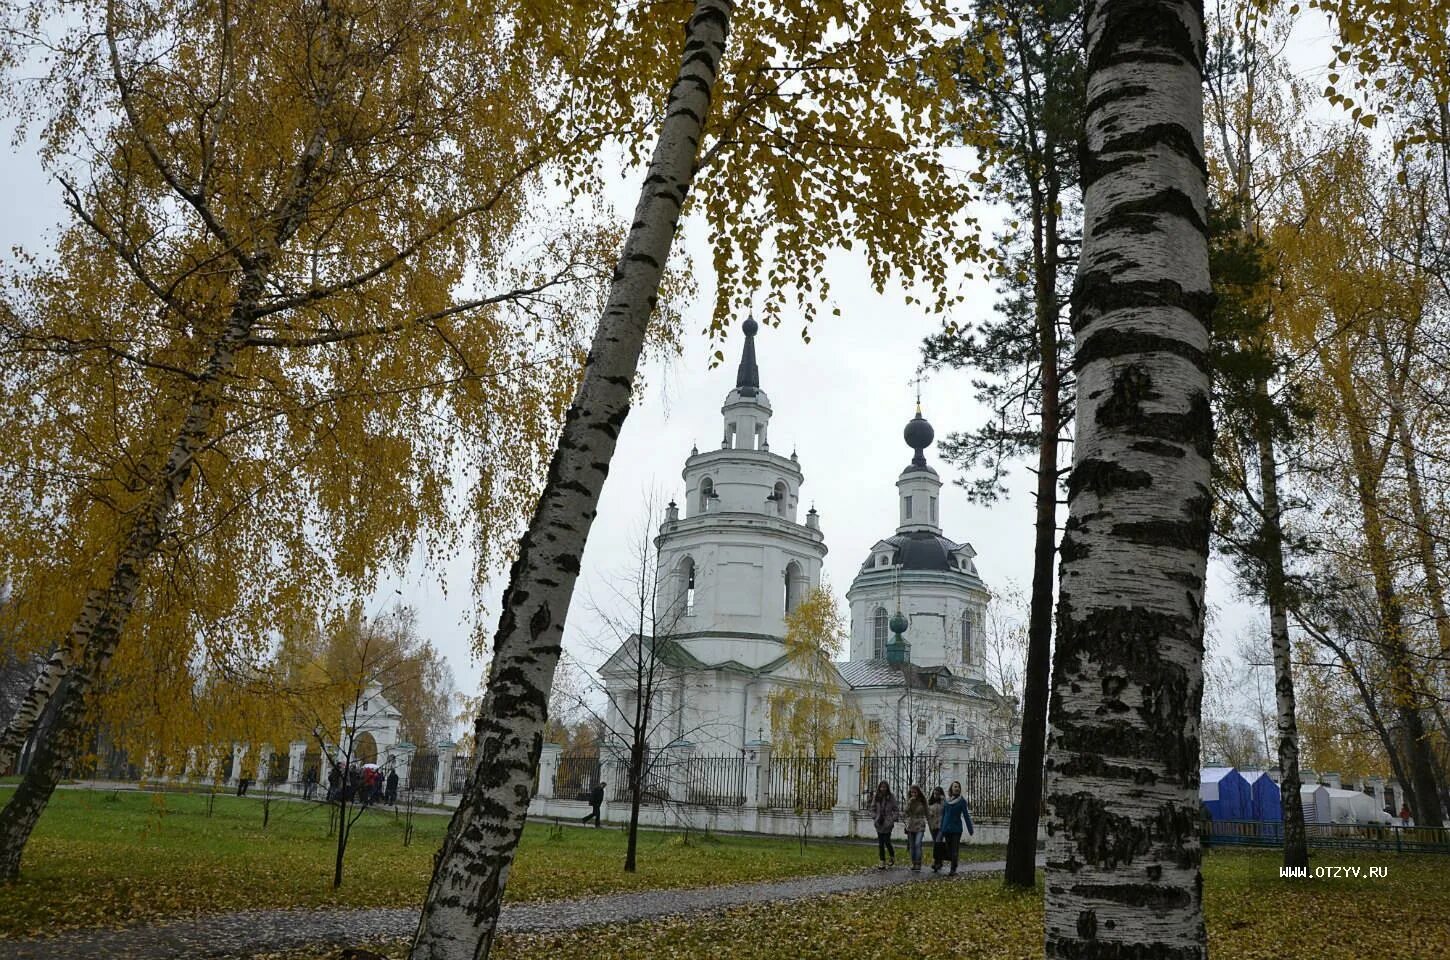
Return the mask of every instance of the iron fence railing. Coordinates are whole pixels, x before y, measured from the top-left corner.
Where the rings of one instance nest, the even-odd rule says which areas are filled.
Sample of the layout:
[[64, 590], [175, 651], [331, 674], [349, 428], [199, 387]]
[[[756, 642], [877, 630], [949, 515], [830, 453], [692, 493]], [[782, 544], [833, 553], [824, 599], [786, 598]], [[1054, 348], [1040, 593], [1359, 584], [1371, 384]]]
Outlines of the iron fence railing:
[[914, 784], [920, 786], [925, 794], [929, 795], [933, 786], [940, 782], [941, 762], [933, 753], [866, 756], [862, 761], [858, 796], [860, 809], [870, 809], [875, 792], [880, 782], [887, 782], [899, 805], [904, 808], [909, 787]]
[[976, 820], [1010, 819], [1016, 780], [1016, 769], [1015, 764], [981, 760], [971, 760], [966, 762], [962, 777], [963, 794], [967, 799], [971, 814]]
[[712, 757], [693, 757], [684, 763], [683, 782], [686, 802], [703, 805], [720, 806], [743, 806], [747, 803], [745, 761], [744, 755]]
[[[640, 797], [641, 803], [649, 805], [664, 803], [670, 799], [670, 780], [678, 764], [666, 761], [658, 757], [647, 755], [643, 761]], [[606, 777], [609, 802], [631, 802], [630, 765], [628, 758], [620, 758], [608, 762]]]
[[830, 810], [836, 805], [837, 781], [834, 757], [771, 757], [768, 769], [767, 802], [768, 807], [813, 811]]
[[473, 755], [456, 754], [452, 759], [448, 782], [448, 793], [461, 794], [469, 776], [473, 769]]
[[[1450, 827], [1408, 827], [1395, 824], [1305, 823], [1306, 840], [1311, 847], [1384, 851], [1450, 854]], [[1201, 821], [1201, 837], [1205, 846], [1226, 845], [1276, 847], [1283, 845], [1283, 824], [1279, 821], [1205, 820]]]
[[439, 758], [439, 753], [435, 750], [419, 750], [412, 755], [409, 767], [409, 789], [415, 791], [424, 791], [431, 792], [436, 789]]
[[559, 799], [572, 800], [587, 799], [588, 795], [601, 776], [601, 762], [598, 753], [573, 753], [560, 756], [554, 779], [554, 796]]
[[266, 784], [270, 787], [276, 787], [287, 782], [289, 770], [289, 756], [273, 752], [270, 756], [267, 769]]

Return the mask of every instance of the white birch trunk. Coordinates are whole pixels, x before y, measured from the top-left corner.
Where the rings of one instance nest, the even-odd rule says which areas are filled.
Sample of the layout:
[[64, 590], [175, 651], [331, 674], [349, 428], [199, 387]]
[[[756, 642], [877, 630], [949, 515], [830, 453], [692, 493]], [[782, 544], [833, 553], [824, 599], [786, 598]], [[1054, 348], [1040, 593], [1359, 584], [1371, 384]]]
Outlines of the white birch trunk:
[[137, 513], [120, 548], [105, 587], [91, 589], [64, 645], [78, 652], [65, 676], [67, 681], [53, 727], [40, 739], [24, 779], [0, 815], [0, 881], [18, 877], [23, 849], [62, 774], [64, 765], [77, 754], [89, 690], [103, 674], [133, 608], [144, 567], [159, 545], [164, 528], [193, 469], [196, 456], [208, 440], [226, 378], [235, 367], [237, 355], [251, 328], [251, 313], [242, 304], [254, 306], [262, 287], [259, 281], [240, 292], [241, 299], [202, 372], [186, 416], [171, 445], [157, 485]]
[[577, 393], [567, 415], [541, 498], [512, 569], [495, 641], [487, 689], [475, 727], [476, 760], [440, 852], [410, 954], [414, 960], [458, 960], [488, 956], [506, 883], [525, 820], [545, 729], [548, 697], [561, 648], [562, 632], [586, 541], [630, 399], [646, 332], [688, 188], [725, 45], [732, 8], [731, 0], [698, 0], [686, 29], [681, 67], [669, 94], [660, 134]]
[[1296, 699], [1292, 668], [1292, 652], [1288, 624], [1282, 517], [1278, 491], [1277, 463], [1272, 431], [1266, 418], [1270, 401], [1267, 381], [1261, 376], [1256, 379], [1254, 412], [1258, 451], [1264, 551], [1266, 599], [1269, 614], [1275, 682], [1277, 732], [1277, 755], [1282, 777], [1283, 864], [1287, 867], [1306, 867], [1309, 863], [1300, 789]]
[[6, 770], [17, 759], [25, 743], [69, 669], [73, 660], [71, 647], [61, 643], [51, 655], [42, 671], [32, 683], [25, 697], [0, 736], [0, 771]]
[[[241, 270], [232, 307], [196, 377], [185, 416], [168, 446], [165, 461], [153, 466], [157, 482], [137, 508], [102, 586], [92, 587], [63, 644], [74, 652], [53, 726], [39, 739], [25, 777], [0, 815], [0, 882], [18, 877], [24, 847], [68, 763], [78, 754], [88, 692], [102, 677], [134, 606], [144, 569], [158, 547], [167, 524], [194, 469], [196, 458], [209, 442], [228, 383], [252, 331], [268, 277], [278, 252], [299, 228], [314, 197], [330, 144], [325, 126], [320, 125], [307, 140], [295, 164], [291, 183], [268, 220], [275, 228], [247, 257], [237, 257]], [[323, 122], [330, 101], [324, 96], [318, 101], [319, 123]]]
[[1086, 11], [1087, 113], [1083, 148], [1084, 240], [1073, 304], [1078, 400], [1069, 517], [1061, 551], [1058, 633], [1049, 721], [1046, 956], [1063, 958], [1158, 957], [1186, 960], [1207, 955], [1199, 867], [1198, 737], [1202, 686], [1203, 593], [1209, 530], [1211, 431], [1207, 358], [1210, 308], [1202, 120], [1203, 7], [1187, 0], [1091, 0]]

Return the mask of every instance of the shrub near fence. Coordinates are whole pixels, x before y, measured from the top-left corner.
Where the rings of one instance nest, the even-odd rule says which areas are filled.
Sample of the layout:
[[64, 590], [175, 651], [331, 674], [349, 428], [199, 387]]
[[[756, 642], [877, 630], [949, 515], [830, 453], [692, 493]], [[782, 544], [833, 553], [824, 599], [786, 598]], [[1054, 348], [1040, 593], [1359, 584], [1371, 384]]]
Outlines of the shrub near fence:
[[835, 805], [838, 789], [834, 757], [771, 757], [768, 770], [767, 805], [771, 807], [812, 811], [831, 810]]

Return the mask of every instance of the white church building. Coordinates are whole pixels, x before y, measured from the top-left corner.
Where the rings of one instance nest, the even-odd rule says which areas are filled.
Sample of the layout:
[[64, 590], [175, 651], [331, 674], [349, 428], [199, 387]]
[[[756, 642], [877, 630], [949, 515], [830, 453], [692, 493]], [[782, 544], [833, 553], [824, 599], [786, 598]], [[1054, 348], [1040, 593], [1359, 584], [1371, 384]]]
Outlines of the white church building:
[[[814, 507], [802, 513], [803, 468], [794, 453], [787, 457], [770, 450], [771, 403], [761, 386], [755, 348], [756, 321], [743, 324], [745, 339], [735, 385], [722, 405], [722, 436], [718, 449], [691, 452], [684, 462], [684, 506], [671, 502], [655, 542], [659, 574], [654, 614], [655, 651], [666, 679], [657, 685], [650, 711], [661, 720], [651, 731], [652, 748], [689, 742], [696, 755], [727, 756], [769, 739], [771, 693], [802, 681], [784, 654], [785, 615], [820, 582], [827, 543]], [[989, 592], [978, 574], [973, 546], [944, 536], [940, 506], [941, 479], [924, 456], [935, 435], [919, 408], [903, 433], [913, 455], [897, 480], [896, 529], [872, 546], [847, 592], [851, 625], [847, 660], [835, 664], [845, 696], [864, 726], [855, 734], [872, 754], [929, 754], [943, 735], [970, 744], [974, 757], [1002, 760], [1009, 746], [1011, 707], [984, 677], [982, 633]], [[607, 659], [600, 672], [609, 693], [612, 729], [623, 730], [636, 698], [638, 637], [633, 637]]]

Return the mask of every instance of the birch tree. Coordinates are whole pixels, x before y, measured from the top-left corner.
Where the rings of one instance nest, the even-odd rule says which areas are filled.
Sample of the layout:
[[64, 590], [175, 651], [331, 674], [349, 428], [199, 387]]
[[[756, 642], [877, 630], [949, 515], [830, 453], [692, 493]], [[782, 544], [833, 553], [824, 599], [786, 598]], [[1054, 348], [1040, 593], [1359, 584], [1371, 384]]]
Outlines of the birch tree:
[[[493, 941], [498, 910], [526, 814], [546, 720], [546, 708], [565, 618], [598, 499], [625, 418], [659, 282], [687, 196], [698, 185], [703, 217], [710, 230], [719, 290], [712, 322], [717, 327], [763, 285], [766, 320], [777, 318], [791, 290], [808, 317], [827, 288], [818, 268], [832, 247], [855, 242], [864, 250], [867, 274], [879, 289], [895, 272], [921, 283], [938, 309], [956, 301], [952, 278], [957, 263], [980, 256], [974, 221], [964, 212], [971, 186], [942, 156], [953, 140], [948, 119], [955, 94], [950, 59], [933, 31], [955, 25], [942, 4], [932, 2], [908, 8], [859, 1], [823, 6], [801, 1], [736, 10], [727, 0], [700, 0], [692, 5], [644, 183], [578, 390], [566, 416], [545, 486], [509, 578], [494, 644], [487, 691], [475, 727], [477, 761], [445, 840], [412, 947], [412, 957], [430, 960], [487, 956]], [[676, 8], [665, 6], [633, 14], [652, 23], [671, 16]]]
[[1211, 435], [1208, 362], [1210, 297], [1202, 110], [1204, 29], [1201, 5], [1170, 0], [1150, 4], [1095, 0], [1086, 11], [1087, 110], [1082, 159], [1084, 235], [1073, 309], [1078, 400], [1067, 526], [1062, 543], [1057, 648], [1053, 668], [1047, 771], [1046, 955], [1050, 957], [1205, 956], [1197, 798], [1205, 575], [1209, 528]]
[[820, 587], [813, 590], [785, 615], [785, 655], [800, 682], [774, 691], [768, 697], [771, 737], [777, 756], [828, 757], [833, 756], [836, 742], [852, 735], [864, 726], [859, 711], [846, 702], [847, 689], [832, 659], [844, 649], [850, 630], [829, 587]]
[[1280, 347], [1273, 323], [1274, 253], [1264, 239], [1264, 207], [1279, 193], [1272, 155], [1274, 142], [1285, 135], [1275, 125], [1293, 127], [1285, 101], [1293, 99], [1292, 81], [1270, 51], [1285, 42], [1292, 22], [1284, 18], [1259, 17], [1251, 6], [1220, 4], [1212, 33], [1207, 89], [1210, 97], [1212, 194], [1215, 207], [1211, 260], [1216, 294], [1213, 349], [1215, 411], [1219, 432], [1215, 462], [1216, 526], [1219, 542], [1235, 561], [1241, 584], [1267, 607], [1274, 674], [1278, 737], [1276, 756], [1282, 779], [1285, 867], [1306, 867], [1308, 854], [1300, 794], [1298, 743], [1288, 606], [1288, 559], [1297, 545], [1287, 532], [1290, 513], [1298, 504], [1280, 488], [1284, 480], [1281, 454], [1311, 429], [1312, 412], [1295, 377], [1300, 374]]
[[[457, 551], [472, 528], [482, 569], [492, 567], [527, 506], [577, 369], [574, 315], [596, 301], [618, 235], [588, 221], [586, 204], [558, 236], [532, 232], [543, 170], [588, 169], [603, 132], [626, 122], [632, 103], [576, 127], [549, 97], [567, 84], [545, 82], [540, 70], [568, 71], [537, 56], [574, 25], [535, 18], [503, 26], [511, 6], [461, 9], [442, 2], [174, 3], [169, 0], [120, 0], [79, 10], [38, 0], [18, 13], [25, 28], [7, 33], [0, 61], [14, 67], [37, 46], [46, 54], [43, 85], [6, 84], [6, 106], [41, 127], [42, 149], [70, 209], [52, 258], [19, 261], [0, 318], [0, 403], [7, 417], [0, 491], [6, 515], [0, 576], [14, 591], [0, 616], [32, 648], [58, 651], [5, 739], [13, 745], [64, 676], [55, 722], [0, 819], [0, 877], [10, 877], [105, 678], [165, 662], [180, 682], [200, 643], [209, 659], [256, 663], [282, 610], [323, 608], [335, 586], [369, 590], [382, 568], [404, 564], [418, 545], [434, 559]], [[537, 261], [509, 260], [527, 238], [536, 244]]]

